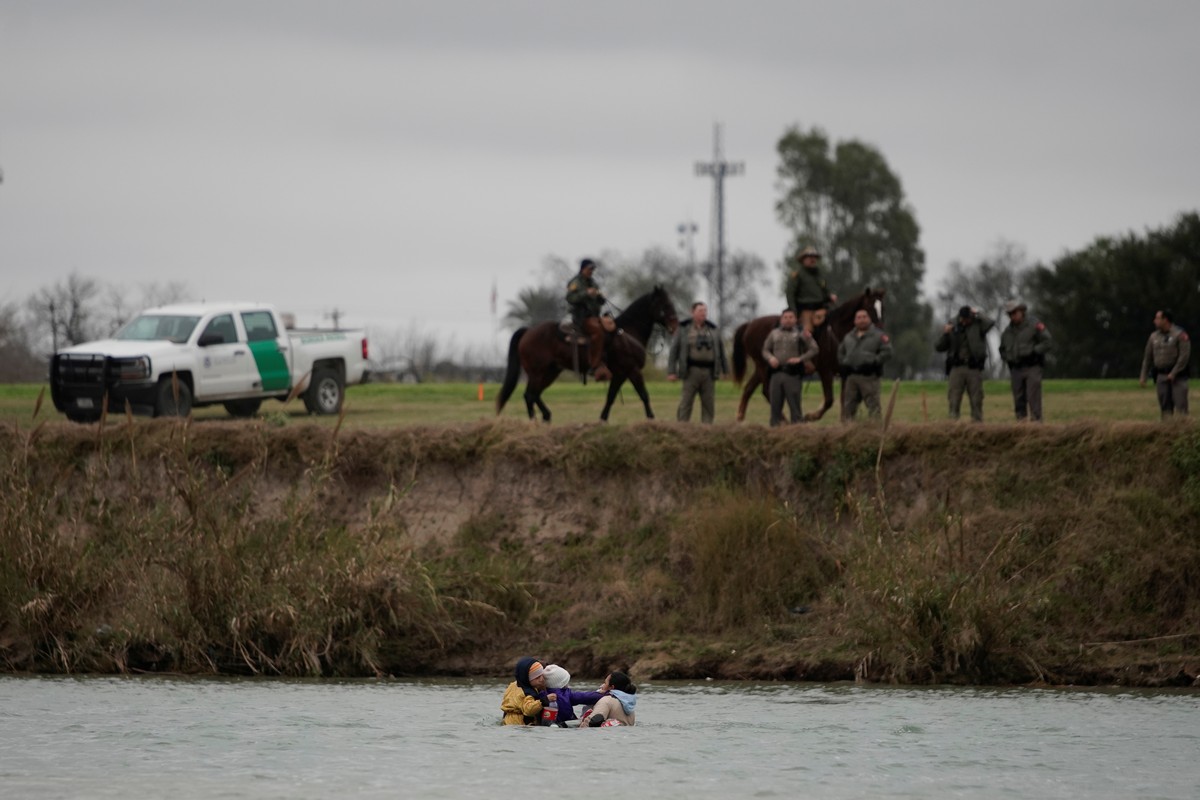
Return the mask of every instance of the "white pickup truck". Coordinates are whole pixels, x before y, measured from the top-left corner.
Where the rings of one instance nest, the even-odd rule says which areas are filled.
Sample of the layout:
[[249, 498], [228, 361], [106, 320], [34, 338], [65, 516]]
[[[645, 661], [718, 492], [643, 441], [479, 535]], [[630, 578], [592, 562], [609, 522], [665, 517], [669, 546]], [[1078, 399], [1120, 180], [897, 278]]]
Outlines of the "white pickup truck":
[[187, 416], [192, 408], [221, 403], [232, 416], [254, 416], [265, 398], [286, 399], [295, 391], [311, 414], [339, 414], [346, 386], [362, 382], [366, 373], [368, 342], [362, 330], [289, 330], [272, 306], [250, 303], [170, 305], [146, 310], [125, 325], [110, 339], [81, 344], [57, 352], [50, 361], [50, 388], [55, 407], [72, 421], [87, 422], [98, 420], [106, 400], [110, 411], [124, 413], [126, 400], [133, 411], [158, 416]]

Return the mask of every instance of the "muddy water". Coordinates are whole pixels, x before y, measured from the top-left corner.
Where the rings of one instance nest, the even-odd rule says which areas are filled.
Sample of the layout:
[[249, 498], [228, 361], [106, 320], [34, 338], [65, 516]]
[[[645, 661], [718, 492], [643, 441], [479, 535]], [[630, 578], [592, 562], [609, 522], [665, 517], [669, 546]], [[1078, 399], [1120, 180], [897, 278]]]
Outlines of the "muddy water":
[[0, 798], [302, 798], [489, 797], [556, 798], [579, 793], [589, 797], [1032, 798], [1196, 798], [1200, 789], [1200, 692], [868, 688], [854, 686], [650, 683], [640, 688], [637, 727], [598, 730], [521, 729], [498, 726], [502, 682], [321, 682], [140, 678], [24, 678], [0, 677]]

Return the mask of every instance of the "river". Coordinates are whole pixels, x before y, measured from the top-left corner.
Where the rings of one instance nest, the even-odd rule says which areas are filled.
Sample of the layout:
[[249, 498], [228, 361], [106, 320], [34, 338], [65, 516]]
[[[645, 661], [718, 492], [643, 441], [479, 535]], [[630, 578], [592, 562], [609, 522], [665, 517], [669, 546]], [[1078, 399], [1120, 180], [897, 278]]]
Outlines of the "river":
[[0, 797], [13, 799], [169, 797], [174, 798], [518, 798], [605, 797], [700, 798], [1200, 798], [1200, 692], [874, 687], [846, 685], [653, 682], [640, 686], [637, 727], [578, 730], [499, 726], [500, 681], [303, 681], [167, 678], [80, 678], [0, 677]]

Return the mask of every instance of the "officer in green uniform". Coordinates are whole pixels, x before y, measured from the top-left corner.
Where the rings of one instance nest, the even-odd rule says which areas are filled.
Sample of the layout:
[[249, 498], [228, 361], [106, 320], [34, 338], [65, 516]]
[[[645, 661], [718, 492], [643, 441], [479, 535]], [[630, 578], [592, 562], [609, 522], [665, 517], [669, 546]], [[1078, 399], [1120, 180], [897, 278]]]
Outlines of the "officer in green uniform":
[[986, 334], [995, 323], [970, 306], [963, 306], [959, 311], [956, 319], [947, 323], [935, 347], [936, 352], [946, 352], [946, 370], [948, 377], [949, 416], [953, 419], [959, 419], [963, 390], [969, 395], [972, 421], [983, 422], [983, 393], [982, 372], [988, 353]]
[[1027, 319], [1027, 304], [1012, 299], [1004, 306], [1011, 322], [1001, 335], [1000, 344], [1000, 357], [1009, 367], [1016, 418], [1019, 422], [1029, 419], [1035, 422], [1043, 422], [1042, 407], [1042, 381], [1045, 356], [1051, 345], [1050, 334], [1042, 321]]
[[880, 379], [883, 364], [890, 360], [893, 350], [890, 338], [881, 330], [873, 325], [869, 313], [861, 308], [855, 313], [854, 327], [843, 339], [838, 348], [838, 362], [844, 378], [842, 420], [847, 422], [855, 418], [859, 402], [865, 403], [870, 417], [875, 420], [881, 418], [880, 391]]
[[795, 257], [800, 266], [790, 271], [786, 289], [786, 302], [798, 313], [801, 326], [810, 334], [813, 329], [813, 312], [819, 309], [827, 309], [837, 302], [837, 296], [829, 291], [827, 281], [820, 268], [820, 255], [814, 247], [807, 246]]
[[609, 380], [611, 373], [603, 362], [605, 334], [600, 318], [601, 310], [606, 301], [593, 277], [595, 262], [589, 258], [585, 258], [581, 261], [579, 273], [568, 283], [566, 300], [570, 307], [574, 323], [589, 339], [589, 367], [598, 381]]
[[684, 381], [677, 413], [677, 421], [690, 422], [696, 394], [700, 394], [701, 406], [701, 423], [712, 424], [715, 418], [715, 383], [718, 378], [729, 371], [725, 351], [719, 329], [707, 319], [707, 305], [702, 302], [695, 302], [692, 306], [692, 318], [680, 324], [672, 341], [668, 356], [667, 379], [673, 382], [682, 377]]
[[1190, 340], [1188, 334], [1173, 322], [1173, 314], [1168, 310], [1160, 310], [1155, 314], [1154, 322], [1156, 329], [1150, 336], [1145, 349], [1139, 384], [1144, 387], [1149, 376], [1155, 380], [1162, 420], [1175, 414], [1188, 415], [1188, 385], [1190, 353]]

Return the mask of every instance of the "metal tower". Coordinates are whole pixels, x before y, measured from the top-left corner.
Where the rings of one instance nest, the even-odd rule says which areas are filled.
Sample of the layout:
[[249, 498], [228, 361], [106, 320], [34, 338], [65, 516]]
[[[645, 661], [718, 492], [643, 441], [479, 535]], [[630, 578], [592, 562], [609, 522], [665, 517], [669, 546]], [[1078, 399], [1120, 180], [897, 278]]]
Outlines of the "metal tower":
[[744, 171], [744, 162], [727, 162], [723, 160], [720, 123], [714, 123], [714, 143], [713, 158], [712, 162], [696, 162], [695, 171], [697, 176], [713, 178], [714, 185], [713, 211], [715, 218], [715, 241], [711, 261], [716, 277], [716, 297], [717, 325], [725, 324], [724, 310], [725, 293], [724, 280], [724, 206], [723, 181], [726, 176], [741, 175]]

